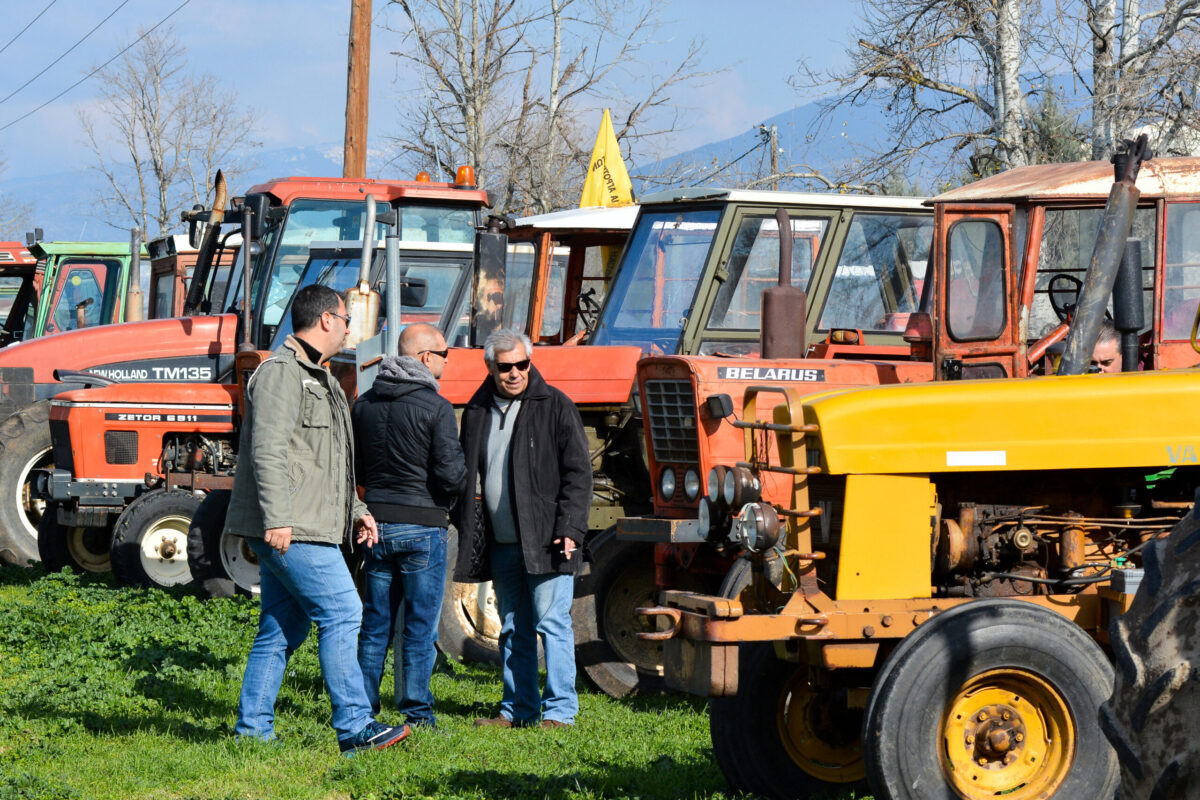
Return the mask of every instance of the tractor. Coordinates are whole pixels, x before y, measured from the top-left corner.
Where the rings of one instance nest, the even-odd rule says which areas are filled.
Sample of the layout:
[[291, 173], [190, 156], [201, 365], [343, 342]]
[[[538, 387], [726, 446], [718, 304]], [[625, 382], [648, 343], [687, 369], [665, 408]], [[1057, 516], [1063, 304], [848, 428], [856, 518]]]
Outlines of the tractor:
[[[786, 476], [767, 472], [754, 478], [728, 467], [741, 458], [742, 432], [728, 421], [741, 415], [744, 391], [758, 385], [783, 385], [800, 395], [868, 386], [1048, 374], [1058, 359], [1113, 183], [1111, 163], [1097, 162], [1022, 167], [934, 197], [937, 237], [923, 282], [919, 310], [898, 321], [909, 352], [903, 357], [846, 359], [866, 333], [819, 312], [818, 336], [790, 342], [787, 358], [740, 359], [674, 356], [645, 358], [639, 365], [638, 379], [645, 419], [647, 455], [654, 481], [654, 515], [624, 519], [618, 524], [619, 562], [626, 571], [640, 570], [639, 582], [619, 584], [623, 606], [651, 604], [658, 591], [673, 588], [717, 593], [737, 554], [714, 532], [728, 529], [732, 509], [718, 501], [737, 484], [761, 480], [762, 499], [784, 505], [789, 491]], [[1120, 331], [1126, 362], [1146, 371], [1193, 365], [1197, 360], [1188, 342], [1200, 293], [1200, 158], [1163, 158], [1146, 162], [1137, 179], [1138, 201], [1132, 205], [1131, 251], [1124, 292], [1141, 312], [1134, 329]], [[650, 622], [623, 614], [605, 616], [628, 629], [630, 664], [642, 684], [661, 685], [663, 643], [635, 638]], [[859, 298], [858, 308], [877, 307], [889, 297], [880, 283], [859, 282], [850, 296]], [[846, 259], [845, 276], [867, 270], [881, 261], [864, 247]]]
[[[742, 435], [741, 456], [715, 467], [705, 500], [711, 512], [708, 541], [735, 559], [716, 592], [662, 591], [659, 604], [640, 610], [643, 640], [662, 644], [667, 684], [708, 697], [714, 754], [732, 789], [773, 798], [802, 798], [866, 787], [879, 799], [1111, 797], [1117, 781], [1117, 755], [1104, 739], [1097, 712], [1113, 686], [1107, 623], [1129, 609], [1147, 548], [1166, 535], [1192, 506], [1200, 433], [1186, 409], [1200, 382], [1195, 369], [1162, 369], [1152, 358], [1155, 333], [1142, 330], [1145, 305], [1179, 252], [1172, 217], [1187, 218], [1188, 176], [1167, 159], [1147, 163], [1138, 177], [1145, 141], [1139, 141], [1128, 158], [1118, 158], [1104, 213], [1098, 218], [1087, 268], [1065, 309], [1068, 320], [1030, 345], [1005, 351], [981, 338], [987, 361], [934, 364], [956, 379], [810, 392], [779, 376], [744, 387], [740, 419], [720, 421]], [[999, 333], [1015, 315], [1009, 289], [1033, 293], [1047, 208], [1031, 214], [1021, 258], [1010, 260], [1006, 231], [989, 217], [1005, 210], [981, 204], [937, 233], [932, 303], [924, 330], [936, 337], [989, 328]], [[1085, 375], [1108, 305], [1126, 355], [1121, 375]], [[1136, 219], [1144, 199], [1153, 202], [1148, 242], [1137, 236]], [[1042, 345], [1056, 337], [1064, 342], [1056, 368]], [[989, 273], [1002, 280], [999, 295], [987, 290]], [[974, 314], [955, 308], [966, 293]], [[1141, 266], [1147, 250], [1153, 270]]]

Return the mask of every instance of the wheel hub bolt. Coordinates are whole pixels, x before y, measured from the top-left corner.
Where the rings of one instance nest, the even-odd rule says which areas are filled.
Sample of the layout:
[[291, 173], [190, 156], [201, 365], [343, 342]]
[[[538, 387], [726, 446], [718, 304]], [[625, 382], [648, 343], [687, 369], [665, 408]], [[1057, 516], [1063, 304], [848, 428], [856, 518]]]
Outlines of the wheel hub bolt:
[[981, 722], [986, 721], [988, 717], [987, 716], [986, 712], [982, 711], [978, 713], [978, 720]]

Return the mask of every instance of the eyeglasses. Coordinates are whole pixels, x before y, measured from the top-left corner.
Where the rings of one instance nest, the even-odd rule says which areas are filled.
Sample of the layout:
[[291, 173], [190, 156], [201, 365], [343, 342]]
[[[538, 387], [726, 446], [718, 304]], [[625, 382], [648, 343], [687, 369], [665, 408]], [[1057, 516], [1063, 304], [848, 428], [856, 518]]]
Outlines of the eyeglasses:
[[506, 374], [515, 368], [519, 371], [523, 372], [529, 369], [530, 365], [530, 360], [528, 358], [514, 363], [496, 362], [495, 366], [499, 374]]
[[428, 353], [436, 355], [443, 359], [447, 359], [449, 353], [449, 349], [437, 350], [428, 349], [417, 352], [419, 356], [424, 353]]
[[328, 313], [337, 318], [342, 319], [345, 323], [348, 328], [351, 324], [351, 318], [349, 315], [345, 315], [330, 311]]

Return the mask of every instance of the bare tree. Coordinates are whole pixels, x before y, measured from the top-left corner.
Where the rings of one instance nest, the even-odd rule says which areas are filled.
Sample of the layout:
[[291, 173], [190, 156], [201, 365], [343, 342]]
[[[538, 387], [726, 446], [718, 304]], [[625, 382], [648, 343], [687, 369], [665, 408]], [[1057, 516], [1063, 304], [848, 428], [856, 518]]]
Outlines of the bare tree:
[[1029, 54], [1040, 43], [1041, 33], [1030, 24], [1038, 21], [1038, 0], [865, 0], [863, 21], [855, 28], [856, 44], [850, 49], [850, 68], [839, 72], [815, 71], [802, 65], [797, 87], [834, 90], [823, 103], [822, 123], [826, 123], [840, 110], [868, 106], [884, 108], [888, 124], [886, 135], [837, 177], [836, 183], [881, 184], [898, 169], [919, 171], [943, 179], [968, 165], [976, 173], [1022, 165], [1034, 159], [1025, 136], [1035, 91], [1045, 77]]
[[[678, 116], [665, 114], [674, 87], [705, 76], [698, 68], [702, 45], [696, 41], [660, 74], [644, 76], [650, 68], [642, 57], [651, 47], [662, 23], [652, 6], [630, 0], [390, 0], [404, 17], [406, 47], [395, 55], [420, 69], [424, 87], [403, 122], [398, 144], [415, 163], [450, 175], [457, 162], [475, 165], [480, 183], [496, 190], [499, 210], [540, 213], [577, 202], [601, 106], [612, 106], [618, 139], [626, 146], [652, 141], [678, 128]], [[651, 87], [638, 96], [625, 91], [631, 70], [639, 72], [639, 84]]]
[[118, 63], [100, 72], [100, 101], [97, 113], [80, 112], [79, 118], [96, 162], [93, 168], [106, 178], [113, 195], [102, 199], [109, 226], [126, 229], [131, 223], [150, 234], [151, 228], [162, 236], [178, 223], [180, 211], [205, 201], [209, 191], [209, 177], [220, 166], [231, 181], [247, 169], [246, 153], [259, 145], [252, 138], [252, 117], [238, 110], [235, 92], [223, 89], [212, 75], [189, 73], [186, 62], [186, 51], [170, 30], [150, 33]]
[[1198, 151], [1197, 91], [1200, 80], [1200, 0], [1059, 0], [1059, 18], [1076, 20], [1078, 24], [1057, 29], [1061, 32], [1079, 31], [1075, 39], [1060, 38], [1060, 47], [1068, 63], [1074, 65], [1075, 75], [1090, 94], [1091, 146], [1093, 158], [1107, 158], [1117, 141], [1137, 130], [1147, 130], [1155, 147], [1162, 153], [1186, 154]]
[[[931, 187], [1026, 164], [1065, 158], [1108, 158], [1117, 140], [1146, 130], [1160, 152], [1180, 154], [1200, 148], [1196, 111], [1200, 81], [1200, 0], [1060, 0], [1044, 6], [1037, 0], [864, 0], [864, 22], [858, 27], [848, 70], [817, 72], [802, 65], [797, 87], [833, 90], [823, 102], [821, 124], [827, 126], [837, 113], [860, 107], [882, 108], [888, 123], [886, 137], [875, 143], [857, 142], [861, 156], [839, 170], [835, 181], [879, 184], [899, 167], [906, 175], [923, 174]], [[1054, 88], [1060, 80], [1067, 92]]]

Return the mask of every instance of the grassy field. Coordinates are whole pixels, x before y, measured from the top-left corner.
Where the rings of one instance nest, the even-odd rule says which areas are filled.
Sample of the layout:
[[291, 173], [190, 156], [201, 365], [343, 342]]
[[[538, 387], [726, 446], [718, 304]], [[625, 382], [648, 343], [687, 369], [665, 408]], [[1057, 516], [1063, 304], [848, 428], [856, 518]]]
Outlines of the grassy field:
[[[500, 692], [498, 673], [488, 668], [448, 664], [433, 677], [442, 731], [414, 735], [398, 748], [353, 759], [340, 758], [328, 721], [329, 705], [320, 680], [314, 635], [292, 659], [277, 708], [278, 744], [236, 742], [232, 736], [242, 672], [257, 620], [257, 601], [246, 599], [203, 601], [189, 594], [119, 588], [106, 579], [2, 566], [0, 570], [0, 798], [427, 798], [633, 798], [722, 797], [729, 790], [713, 761], [703, 700], [661, 696], [618, 702], [595, 692], [583, 692], [578, 726], [567, 731], [473, 729], [472, 718], [494, 715]], [[385, 679], [385, 709], [390, 700], [390, 673]]]

